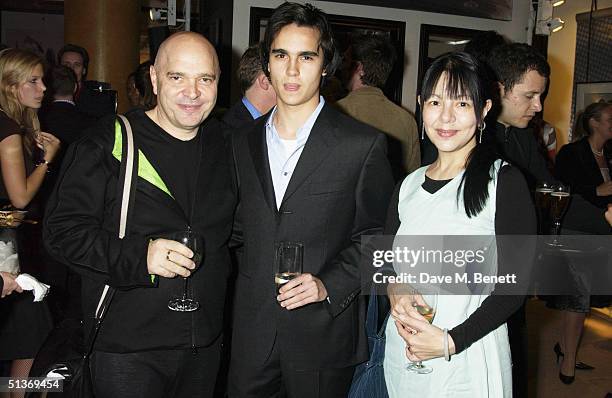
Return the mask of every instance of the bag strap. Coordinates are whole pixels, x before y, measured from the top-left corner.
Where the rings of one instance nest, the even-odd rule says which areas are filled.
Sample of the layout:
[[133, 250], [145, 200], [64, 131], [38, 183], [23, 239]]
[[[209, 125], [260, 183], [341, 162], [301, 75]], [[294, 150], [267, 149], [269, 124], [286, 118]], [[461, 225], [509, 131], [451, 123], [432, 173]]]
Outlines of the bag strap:
[[377, 287], [373, 284], [371, 288], [368, 304], [366, 318], [366, 330], [367, 336], [372, 337], [380, 337], [384, 334], [386, 326], [390, 314], [389, 310], [385, 315], [385, 319], [379, 330], [378, 327], [379, 312], [379, 308], [378, 302], [380, 299], [378, 296]]
[[[117, 195], [121, 194], [120, 200], [121, 205], [118, 236], [120, 240], [126, 236], [128, 210], [134, 193], [135, 187], [132, 183], [135, 161], [135, 148], [132, 129], [129, 121], [124, 115], [117, 115], [126, 129], [122, 129], [123, 142], [127, 143], [123, 147], [123, 155], [121, 159], [120, 170], [120, 176], [123, 176], [123, 180], [119, 179], [117, 190]], [[97, 335], [115, 293], [115, 289], [108, 285], [105, 285], [96, 308], [93, 327], [90, 331], [88, 348], [84, 358], [88, 358], [92, 353]]]
[[378, 318], [378, 298], [375, 286], [373, 285], [371, 289], [370, 294], [368, 298], [368, 304], [366, 318], [366, 331], [368, 336], [375, 336], [377, 332]]
[[119, 239], [123, 239], [126, 233], [128, 209], [130, 202], [130, 198], [132, 191], [132, 179], [134, 168], [135, 159], [134, 150], [134, 142], [132, 129], [129, 121], [124, 115], [118, 115], [124, 125], [127, 144], [127, 153], [125, 162], [123, 161], [124, 157], [122, 155], [121, 172], [125, 174], [123, 185], [121, 203], [121, 207], [119, 227], [119, 231], [118, 235]]

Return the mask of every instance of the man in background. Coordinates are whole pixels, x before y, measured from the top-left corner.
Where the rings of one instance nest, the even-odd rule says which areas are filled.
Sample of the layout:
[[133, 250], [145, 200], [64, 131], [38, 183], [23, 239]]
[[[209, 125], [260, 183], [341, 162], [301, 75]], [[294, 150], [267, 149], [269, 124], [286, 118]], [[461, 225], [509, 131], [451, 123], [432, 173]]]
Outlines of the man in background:
[[537, 141], [528, 125], [533, 117], [542, 110], [542, 104], [541, 97], [545, 90], [550, 73], [550, 68], [545, 58], [532, 47], [523, 43], [513, 43], [496, 47], [492, 52], [488, 62], [496, 77], [500, 99], [496, 113], [497, 116], [493, 130], [497, 145], [502, 155], [516, 166], [520, 168], [526, 178], [531, 190], [535, 188], [536, 182], [554, 180], [546, 165], [545, 159], [539, 154]]
[[78, 88], [77, 79], [74, 72], [71, 68], [62, 65], [53, 67], [47, 77], [47, 86], [50, 90], [52, 98], [51, 102], [41, 110], [40, 114], [41, 130], [50, 132], [60, 139], [64, 148], [78, 139], [86, 128], [92, 124], [93, 120], [80, 112], [77, 108], [74, 99], [74, 95]]
[[96, 120], [106, 115], [115, 113], [116, 95], [116, 91], [111, 89], [110, 83], [85, 80], [87, 74], [89, 62], [89, 55], [85, 48], [72, 44], [66, 44], [58, 51], [58, 63], [72, 69], [76, 76], [78, 88], [74, 95], [76, 104], [79, 111]]
[[276, 94], [267, 77], [262, 70], [259, 52], [259, 45], [256, 44], [249, 47], [244, 53], [240, 61], [237, 72], [240, 85], [241, 92], [243, 96], [241, 100], [235, 103], [225, 114], [222, 120], [227, 127], [235, 129], [245, 125], [265, 114], [276, 104]]
[[414, 117], [407, 111], [389, 100], [382, 91], [396, 60], [396, 51], [388, 39], [377, 35], [359, 35], [353, 39], [351, 45], [345, 54], [344, 67], [345, 83], [350, 93], [344, 98], [337, 102], [337, 106], [347, 114], [358, 120], [382, 131], [387, 135], [388, 145], [388, 156], [396, 182], [420, 166], [420, 152], [417, 127]]

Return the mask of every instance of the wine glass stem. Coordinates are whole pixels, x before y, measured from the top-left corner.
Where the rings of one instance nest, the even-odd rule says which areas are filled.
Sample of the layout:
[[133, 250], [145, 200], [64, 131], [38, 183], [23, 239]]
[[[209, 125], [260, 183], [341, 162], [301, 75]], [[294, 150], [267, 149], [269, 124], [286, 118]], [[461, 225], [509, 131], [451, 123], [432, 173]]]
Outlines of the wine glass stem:
[[188, 290], [188, 282], [189, 278], [183, 278], [184, 280], [184, 288], [183, 295], [182, 299], [185, 300], [187, 298]]

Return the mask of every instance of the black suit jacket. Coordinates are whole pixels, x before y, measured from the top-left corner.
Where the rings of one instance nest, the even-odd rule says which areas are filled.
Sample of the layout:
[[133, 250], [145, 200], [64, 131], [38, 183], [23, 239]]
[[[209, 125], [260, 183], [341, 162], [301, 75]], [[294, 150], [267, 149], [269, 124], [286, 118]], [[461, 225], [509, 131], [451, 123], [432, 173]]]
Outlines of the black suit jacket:
[[[359, 296], [361, 284], [360, 277], [361, 236], [382, 233], [386, 209], [394, 185], [386, 155], [386, 137], [377, 130], [342, 114], [326, 104], [312, 129], [278, 211], [269, 165], [265, 135], [265, 117], [260, 118], [251, 128], [241, 131], [234, 136], [234, 147], [240, 187], [240, 208], [237, 215], [237, 235], [242, 236], [243, 250], [238, 271], [234, 312], [233, 360], [250, 361], [256, 365], [264, 363], [275, 343], [291, 362], [315, 368], [351, 366], [367, 359], [367, 344], [364, 329], [364, 305]], [[277, 302], [273, 271], [275, 244], [281, 241], [299, 241], [304, 243], [303, 271], [322, 279], [331, 300], [310, 304], [291, 311], [281, 308]]]
[[53, 102], [42, 109], [39, 116], [42, 130], [50, 133], [56, 136], [62, 143], [62, 147], [66, 148], [82, 136], [84, 131], [95, 123], [95, 119], [89, 117], [78, 111], [75, 105], [64, 102]]
[[223, 116], [222, 121], [226, 128], [233, 129], [238, 129], [246, 126], [254, 121], [253, 117], [242, 101], [243, 100], [238, 100], [232, 107], [227, 110]]

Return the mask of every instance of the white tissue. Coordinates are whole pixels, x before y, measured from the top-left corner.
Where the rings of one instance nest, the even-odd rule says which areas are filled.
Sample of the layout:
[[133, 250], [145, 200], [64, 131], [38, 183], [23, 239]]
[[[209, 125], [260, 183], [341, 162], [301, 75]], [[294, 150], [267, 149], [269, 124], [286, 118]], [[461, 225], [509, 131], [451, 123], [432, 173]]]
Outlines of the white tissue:
[[34, 302], [42, 301], [47, 294], [50, 286], [40, 282], [29, 274], [20, 274], [15, 280], [23, 290], [33, 290], [34, 298]]
[[66, 371], [69, 369], [66, 367], [60, 367], [62, 368], [54, 369], [52, 370], [47, 373], [46, 378], [47, 379], [56, 379], [65, 380], [65, 378], [62, 374], [55, 372], [63, 370]]

